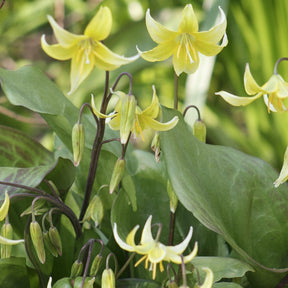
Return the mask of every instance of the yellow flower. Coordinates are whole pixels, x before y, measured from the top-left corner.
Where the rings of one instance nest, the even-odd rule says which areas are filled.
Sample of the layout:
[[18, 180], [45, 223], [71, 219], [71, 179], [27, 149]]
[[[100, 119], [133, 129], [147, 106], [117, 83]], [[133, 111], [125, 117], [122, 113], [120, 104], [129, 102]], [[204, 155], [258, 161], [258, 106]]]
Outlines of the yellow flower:
[[[9, 210], [10, 202], [9, 196], [7, 190], [5, 193], [5, 197], [4, 201], [1, 206], [0, 209], [0, 221], [3, 221], [6, 217], [7, 215]], [[0, 244], [5, 245], [15, 245], [24, 242], [24, 240], [23, 239], [19, 240], [14, 240], [8, 239], [0, 235]]]
[[206, 276], [204, 281], [202, 285], [195, 284], [195, 288], [211, 288], [213, 284], [214, 277], [213, 273], [211, 269], [207, 267], [202, 267], [202, 270], [206, 272]]
[[[165, 123], [158, 122], [155, 118], [157, 118], [159, 114], [160, 110], [159, 100], [156, 94], [155, 88], [153, 85], [153, 95], [152, 102], [146, 109], [142, 111], [140, 107], [134, 104], [134, 113], [123, 104], [127, 103], [127, 97], [130, 98], [135, 96], [125, 94], [120, 91], [114, 93], [119, 97], [119, 98], [113, 113], [109, 115], [105, 115], [101, 113], [97, 110], [95, 105], [93, 95], [92, 97], [91, 104], [94, 112], [98, 117], [105, 118], [113, 118], [107, 122], [112, 130], [120, 130], [121, 143], [124, 144], [127, 142], [130, 132], [134, 133], [137, 138], [140, 134], [144, 141], [143, 131], [146, 129], [151, 128], [156, 131], [166, 131], [171, 129], [175, 127], [178, 121], [178, 117], [176, 116], [169, 121]], [[127, 127], [131, 127], [128, 132]], [[129, 123], [129, 125], [125, 124]]]
[[94, 67], [95, 66], [103, 70], [110, 71], [116, 69], [122, 65], [127, 64], [137, 59], [139, 55], [129, 58], [127, 58], [114, 53], [105, 46], [102, 41], [107, 38], [111, 31], [112, 23], [112, 15], [110, 9], [107, 7], [101, 7], [97, 13], [87, 26], [83, 35], [78, 35], [70, 33], [59, 26], [51, 16], [47, 16], [49, 21], [55, 34], [58, 44], [48, 45], [45, 39], [45, 35], [42, 36], [41, 41], [42, 48], [49, 56], [58, 60], [66, 60], [71, 59], [71, 72], [70, 76], [71, 86], [70, 94], [75, 91], [78, 87], [88, 76]]
[[[208, 31], [199, 32], [198, 22], [195, 14], [192, 5], [188, 3], [185, 7], [182, 13], [182, 18], [177, 31], [170, 30], [154, 20], [150, 15], [149, 9], [147, 10], [146, 17], [146, 23], [147, 29], [153, 41], [159, 45], [154, 48], [146, 52], [142, 52], [138, 49], [141, 57], [150, 62], [163, 61], [173, 55], [173, 64], [175, 71], [178, 76], [183, 72], [190, 74], [195, 72], [199, 65], [199, 53], [203, 54], [207, 56], [212, 56], [216, 55], [227, 45], [228, 41], [225, 32], [227, 24], [225, 15], [222, 9], [219, 7], [221, 17], [219, 23]], [[221, 45], [217, 44], [223, 37]]]
[[145, 260], [145, 268], [148, 269], [148, 262], [152, 263], [150, 267], [152, 271], [152, 277], [154, 280], [156, 276], [157, 264], [159, 264], [161, 273], [164, 269], [162, 262], [164, 261], [171, 262], [178, 264], [190, 262], [196, 255], [198, 250], [198, 245], [196, 241], [193, 251], [189, 255], [182, 257], [181, 256], [187, 247], [191, 239], [193, 231], [193, 229], [191, 226], [188, 234], [184, 240], [180, 244], [173, 246], [166, 246], [158, 241], [159, 236], [159, 232], [155, 240], [152, 235], [151, 228], [152, 215], [150, 215], [145, 224], [142, 233], [142, 234], [139, 246], [135, 244], [135, 235], [139, 228], [139, 225], [135, 226], [132, 230], [128, 235], [125, 243], [118, 234], [117, 228], [117, 224], [114, 223], [113, 231], [114, 237], [116, 241], [121, 248], [130, 252], [135, 252], [141, 255], [145, 255], [134, 265], [138, 266], [141, 262]]
[[264, 101], [268, 109], [268, 112], [272, 111], [275, 112], [282, 112], [287, 110], [283, 102], [288, 96], [288, 83], [284, 81], [282, 77], [278, 74], [274, 73], [267, 82], [263, 86], [259, 86], [253, 77], [250, 71], [249, 65], [247, 64], [245, 69], [244, 78], [244, 84], [245, 90], [248, 95], [256, 95], [251, 97], [240, 97], [229, 93], [224, 91], [217, 92], [216, 95], [220, 95], [225, 101], [234, 106], [245, 106], [249, 104], [262, 96], [264, 97]]

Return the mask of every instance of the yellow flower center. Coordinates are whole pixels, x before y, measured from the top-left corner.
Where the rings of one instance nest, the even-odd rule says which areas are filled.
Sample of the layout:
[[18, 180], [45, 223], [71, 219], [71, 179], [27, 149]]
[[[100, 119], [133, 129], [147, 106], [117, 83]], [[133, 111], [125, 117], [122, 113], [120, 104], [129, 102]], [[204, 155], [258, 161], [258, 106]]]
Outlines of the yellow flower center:
[[196, 40], [195, 39], [191, 34], [187, 33], [182, 33], [182, 34], [178, 36], [178, 41], [177, 58], [180, 58], [183, 53], [185, 54], [185, 62], [189, 62], [192, 64], [197, 57], [196, 58], [196, 53], [197, 53], [192, 43]]
[[92, 52], [95, 48], [97, 46], [97, 42], [94, 40], [90, 38], [86, 38], [88, 39], [82, 40], [78, 43], [79, 48], [78, 51], [79, 54], [77, 55], [81, 55], [80, 57], [84, 56], [86, 60], [85, 59], [85, 64], [89, 64], [91, 63], [90, 58], [92, 54]]

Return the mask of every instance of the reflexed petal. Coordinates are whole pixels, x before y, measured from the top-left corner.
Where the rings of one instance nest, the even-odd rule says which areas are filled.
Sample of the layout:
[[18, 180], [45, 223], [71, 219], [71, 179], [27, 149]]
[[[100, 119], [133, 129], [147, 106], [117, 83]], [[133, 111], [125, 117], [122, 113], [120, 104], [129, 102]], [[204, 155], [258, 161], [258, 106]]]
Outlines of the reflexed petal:
[[210, 30], [197, 33], [193, 34], [193, 36], [195, 35], [199, 41], [203, 42], [218, 43], [222, 38], [225, 34], [227, 23], [225, 14], [221, 8], [219, 6], [220, 14], [220, 18], [219, 23], [210, 29]]
[[171, 129], [175, 127], [179, 120], [177, 116], [174, 116], [170, 121], [163, 123], [157, 121], [151, 118], [145, 117], [139, 117], [139, 122], [142, 129], [143, 130], [148, 129], [146, 128], [151, 128], [156, 131], [166, 131]]
[[284, 157], [283, 165], [281, 169], [279, 177], [276, 179], [274, 183], [273, 183], [276, 188], [281, 184], [288, 180], [288, 147], [287, 147], [285, 152]]
[[142, 52], [136, 47], [141, 57], [147, 61], [152, 62], [158, 61], [162, 61], [168, 59], [174, 52], [177, 46], [177, 43], [173, 40], [168, 42], [160, 44], [154, 48], [148, 51], [144, 52]]
[[[113, 70], [121, 66], [132, 62], [138, 59], [140, 55], [136, 55], [132, 57], [127, 57], [121, 56], [113, 52], [104, 45], [102, 43], [98, 42], [96, 46], [96, 48], [94, 48], [93, 53], [94, 54], [96, 58], [95, 65], [104, 70], [109, 71]], [[103, 68], [99, 67], [99, 65], [104, 66]]]
[[57, 22], [49, 15], [47, 17], [50, 24], [51, 25], [54, 32], [56, 38], [60, 45], [65, 47], [69, 47], [74, 45], [78, 42], [82, 40], [87, 38], [86, 36], [82, 35], [78, 35], [71, 33], [59, 26]]
[[174, 54], [173, 57], [173, 64], [175, 72], [178, 76], [183, 72], [190, 74], [195, 72], [197, 69], [199, 65], [199, 56], [196, 50], [192, 46], [187, 52], [187, 47], [183, 45], [181, 45]]
[[206, 276], [204, 282], [201, 286], [198, 287], [200, 288], [211, 288], [213, 284], [214, 277], [213, 273], [211, 269], [207, 267], [202, 267], [202, 270], [206, 272]]
[[107, 38], [111, 31], [112, 25], [112, 15], [110, 9], [107, 7], [100, 7], [100, 8], [96, 14], [89, 23], [86, 28], [83, 34], [95, 40], [100, 41], [101, 41]]
[[51, 57], [58, 60], [66, 60], [72, 58], [73, 55], [77, 49], [75, 45], [67, 48], [58, 44], [50, 45], [46, 42], [45, 35], [42, 35], [41, 40], [41, 46], [42, 48], [45, 52], [47, 54]]
[[143, 229], [141, 237], [141, 239], [140, 243], [142, 244], [151, 243], [149, 242], [154, 242], [154, 239], [152, 235], [151, 228], [152, 215], [150, 215], [146, 221], [146, 222]]
[[146, 117], [155, 118], [158, 116], [160, 107], [159, 106], [159, 100], [157, 96], [155, 87], [154, 85], [152, 86], [153, 92], [153, 96], [151, 104], [144, 110], [140, 113]]
[[263, 93], [259, 93], [253, 97], [240, 97], [224, 91], [221, 91], [214, 94], [219, 95], [225, 100], [225, 101], [234, 106], [245, 106], [251, 103], [263, 95], [261, 94]]
[[49, 277], [49, 282], [48, 280], [47, 288], [52, 288], [52, 277]]
[[118, 112], [108, 123], [109, 127], [113, 130], [120, 130], [121, 114], [121, 112]]
[[173, 40], [174, 39], [177, 37], [177, 32], [171, 30], [162, 25], [153, 19], [150, 14], [150, 10], [148, 9], [146, 13], [146, 26], [149, 34], [153, 40], [154, 41], [157, 43], [161, 43]]
[[[164, 260], [172, 262], [176, 264], [181, 264], [182, 262], [181, 256], [179, 254], [175, 254], [173, 250], [170, 249], [174, 246], [167, 246], [167, 252], [166, 256]], [[185, 263], [192, 261], [196, 256], [198, 252], [198, 244], [196, 241], [194, 247], [192, 251], [189, 255], [183, 257], [184, 264]]]
[[79, 51], [72, 59], [71, 64], [70, 80], [71, 84], [71, 89], [68, 93], [68, 95], [74, 92], [79, 86], [88, 76], [90, 74], [94, 67], [94, 58], [90, 59], [89, 63], [87, 60], [86, 54], [85, 56], [84, 53]]
[[277, 75], [278, 79], [278, 90], [277, 94], [278, 98], [282, 98], [280, 99], [287, 98], [288, 96], [288, 83], [284, 81], [282, 77], [279, 75]]
[[113, 233], [115, 240], [119, 246], [123, 249], [127, 251], [132, 252], [134, 251], [134, 247], [131, 246], [124, 242], [120, 237], [117, 230], [117, 225], [115, 222], [113, 228]]
[[126, 239], [126, 243], [131, 246], [134, 247], [136, 246], [135, 241], [135, 237], [137, 230], [138, 232], [139, 226], [140, 225], [136, 225], [131, 231], [128, 235]]
[[8, 239], [2, 236], [0, 236], [0, 244], [7, 245], [16, 245], [24, 242], [24, 239], [16, 240], [14, 240]]
[[214, 42], [207, 41], [207, 42], [202, 40], [200, 36], [201, 36], [201, 32], [194, 35], [195, 37], [195, 42], [193, 42], [193, 45], [196, 50], [197, 50], [202, 54], [208, 56], [214, 56], [220, 53], [225, 46], [227, 46], [228, 42], [227, 36], [225, 33], [221, 44], [219, 45]]
[[8, 213], [10, 204], [10, 199], [7, 191], [5, 191], [5, 195], [4, 202], [2, 204], [0, 208], [0, 221], [3, 221], [6, 217]]
[[268, 81], [268, 82], [265, 83], [261, 88], [264, 93], [269, 93], [267, 94], [275, 92], [277, 93], [278, 89], [278, 85], [279, 79], [277, 76], [278, 75], [273, 74], [275, 75], [272, 75]]
[[197, 19], [192, 6], [193, 5], [189, 4], [187, 5], [186, 5], [182, 12], [182, 19], [179, 25], [178, 30], [179, 33], [192, 33], [197, 32], [199, 28]]
[[248, 95], [255, 95], [255, 94], [260, 92], [261, 90], [260, 86], [257, 83], [251, 73], [250, 70], [249, 64], [246, 64], [244, 76], [244, 83], [245, 89]]
[[102, 118], [110, 118], [114, 116], [112, 114], [106, 115], [102, 113], [99, 111], [98, 110], [96, 107], [94, 99], [94, 95], [92, 93], [91, 96], [91, 105], [93, 112], [97, 117]]
[[178, 254], [178, 255], [183, 253], [187, 247], [192, 237], [193, 231], [193, 227], [191, 226], [188, 233], [186, 237], [182, 242], [177, 245], [173, 246], [169, 246], [169, 251], [171, 251], [176, 254]]

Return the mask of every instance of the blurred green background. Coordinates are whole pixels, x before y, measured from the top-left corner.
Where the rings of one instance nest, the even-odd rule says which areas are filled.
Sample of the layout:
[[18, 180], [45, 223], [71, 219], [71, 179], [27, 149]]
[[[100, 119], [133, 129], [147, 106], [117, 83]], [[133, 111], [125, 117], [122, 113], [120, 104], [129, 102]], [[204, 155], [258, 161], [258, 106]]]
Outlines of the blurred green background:
[[[6, 0], [0, 11], [0, 67], [13, 70], [25, 65], [36, 65], [46, 73], [58, 86], [66, 96], [70, 86], [69, 77], [70, 61], [60, 62], [50, 58], [41, 50], [40, 37], [45, 33], [49, 44], [54, 41], [51, 28], [45, 15], [51, 15], [70, 32], [82, 34], [89, 20], [94, 16], [99, 4], [106, 5], [111, 9], [113, 16], [112, 32], [105, 43], [114, 52], [128, 56], [136, 55], [136, 44], [143, 52], [156, 46], [149, 36], [145, 26], [145, 12], [149, 8], [153, 17], [163, 24], [176, 29], [183, 7], [188, 3], [192, 4], [199, 20], [201, 30], [206, 30], [213, 26], [218, 13], [219, 4], [226, 12], [228, 24], [227, 29], [229, 44], [216, 58], [202, 59], [198, 73], [190, 76], [181, 75], [179, 81], [180, 110], [189, 104], [195, 104], [199, 106], [208, 129], [208, 142], [234, 147], [247, 153], [264, 159], [277, 169], [281, 168], [285, 148], [288, 143], [288, 119], [286, 114], [268, 113], [264, 101], [260, 99], [246, 107], [232, 107], [214, 93], [220, 90], [225, 90], [234, 94], [246, 96], [243, 84], [243, 76], [246, 63], [249, 63], [251, 71], [259, 85], [263, 85], [273, 73], [273, 67], [278, 58], [288, 56], [288, 39], [287, 35], [288, 23], [288, 0], [282, 0], [213, 0], [206, 1], [164, 0], [107, 0], [103, 1], [95, 0]], [[144, 108], [149, 104], [152, 97], [152, 85], [156, 86], [157, 93], [162, 104], [171, 107], [173, 106], [174, 79], [171, 61], [151, 63], [140, 60], [111, 73], [111, 84], [120, 72], [126, 71], [132, 74], [134, 78], [133, 92], [138, 100], [140, 106]], [[1, 90], [0, 92], [0, 124], [18, 128], [38, 139], [48, 147], [52, 147], [50, 132], [41, 118], [20, 107], [14, 107], [8, 103]], [[95, 68], [93, 72], [73, 95], [68, 97], [79, 108], [84, 101], [89, 101], [92, 92], [100, 102], [104, 84], [104, 72]], [[288, 63], [282, 62], [279, 67], [279, 73], [288, 80]], [[188, 112], [187, 121], [193, 123], [194, 112]], [[118, 87], [125, 90], [128, 83], [126, 78]]]

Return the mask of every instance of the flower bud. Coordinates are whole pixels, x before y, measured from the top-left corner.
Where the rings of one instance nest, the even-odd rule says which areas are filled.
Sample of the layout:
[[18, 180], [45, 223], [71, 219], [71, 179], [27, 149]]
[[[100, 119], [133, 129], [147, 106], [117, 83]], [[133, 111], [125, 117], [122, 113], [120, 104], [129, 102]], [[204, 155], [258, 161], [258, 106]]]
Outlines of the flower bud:
[[77, 122], [74, 126], [72, 130], [72, 145], [73, 151], [74, 165], [77, 167], [82, 159], [84, 150], [85, 142], [85, 132], [84, 127], [81, 123]]
[[32, 241], [33, 244], [39, 260], [43, 265], [45, 262], [45, 251], [43, 237], [42, 231], [40, 226], [38, 222], [34, 221], [33, 220], [30, 224], [30, 233]]
[[83, 271], [83, 262], [78, 260], [78, 258], [73, 264], [71, 268], [70, 278], [75, 278], [81, 275]]
[[52, 244], [56, 249], [58, 254], [61, 256], [62, 256], [62, 242], [58, 230], [55, 226], [51, 226], [49, 229], [49, 238]]
[[109, 268], [110, 269], [105, 269], [102, 274], [101, 284], [101, 288], [115, 288], [115, 276], [113, 270]]
[[103, 257], [102, 256], [98, 254], [99, 255], [96, 255], [91, 265], [90, 272], [90, 276], [96, 276], [99, 270], [101, 262]]
[[7, 191], [5, 191], [5, 197], [4, 201], [1, 206], [0, 209], [0, 221], [3, 221], [5, 218], [7, 216], [10, 204], [10, 199]]
[[175, 214], [176, 210], [178, 203], [178, 198], [172, 186], [170, 181], [168, 179], [167, 186], [167, 191], [170, 202], [170, 210], [173, 214], [174, 212]]
[[83, 221], [87, 221], [91, 219], [94, 221], [96, 227], [100, 224], [103, 218], [104, 214], [104, 207], [101, 198], [97, 195], [95, 195], [90, 202], [83, 219]]
[[[9, 223], [4, 223], [1, 229], [1, 236], [2, 236], [8, 239], [12, 239], [13, 237], [13, 229], [11, 224]], [[1, 244], [1, 259], [6, 258], [10, 258], [12, 249], [12, 247], [11, 245]]]
[[158, 164], [160, 161], [160, 152], [161, 154], [160, 145], [159, 134], [157, 131], [154, 136], [151, 144], [151, 148], [153, 151], [155, 155], [155, 159]]
[[[95, 277], [91, 278], [92, 277], [86, 277], [84, 283], [83, 288], [93, 288], [93, 285], [95, 281]], [[82, 286], [83, 277], [77, 277], [75, 280], [73, 288], [78, 288], [82, 287], [81, 284]]]
[[115, 164], [112, 175], [110, 182], [109, 188], [109, 192], [111, 195], [119, 184], [123, 177], [125, 170], [125, 159], [119, 158]]
[[58, 257], [58, 253], [56, 249], [52, 243], [51, 244], [51, 240], [50, 240], [48, 231], [44, 231], [43, 234], [43, 238], [45, 246], [54, 257]]
[[199, 140], [204, 143], [206, 143], [206, 127], [205, 123], [201, 120], [196, 120], [193, 126], [193, 133], [195, 137]]
[[130, 134], [134, 124], [136, 107], [136, 100], [134, 96], [132, 95], [125, 95], [125, 96], [122, 102], [121, 111], [120, 129], [120, 133], [121, 143], [123, 144], [127, 143]]

